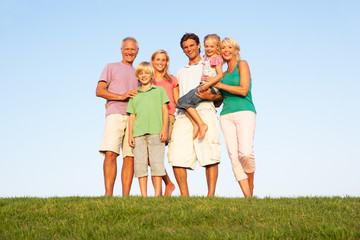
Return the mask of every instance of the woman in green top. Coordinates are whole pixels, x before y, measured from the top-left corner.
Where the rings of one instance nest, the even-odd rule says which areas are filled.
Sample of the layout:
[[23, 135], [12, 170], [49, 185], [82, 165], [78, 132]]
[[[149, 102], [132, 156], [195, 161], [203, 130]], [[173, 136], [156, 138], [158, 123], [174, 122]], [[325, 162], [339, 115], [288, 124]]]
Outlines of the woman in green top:
[[251, 79], [249, 67], [245, 60], [240, 60], [239, 52], [240, 48], [237, 42], [231, 38], [224, 38], [221, 44], [221, 54], [224, 60], [227, 64], [228, 68], [224, 75], [222, 82], [217, 83], [215, 87], [219, 88], [222, 93], [224, 98], [223, 103], [223, 108], [220, 114], [220, 122], [226, 143], [229, 156], [231, 160], [233, 170], [235, 177], [238, 182], [245, 197], [247, 198], [253, 195], [254, 182], [255, 162], [253, 147], [256, 119], [256, 111], [252, 101], [251, 88]]

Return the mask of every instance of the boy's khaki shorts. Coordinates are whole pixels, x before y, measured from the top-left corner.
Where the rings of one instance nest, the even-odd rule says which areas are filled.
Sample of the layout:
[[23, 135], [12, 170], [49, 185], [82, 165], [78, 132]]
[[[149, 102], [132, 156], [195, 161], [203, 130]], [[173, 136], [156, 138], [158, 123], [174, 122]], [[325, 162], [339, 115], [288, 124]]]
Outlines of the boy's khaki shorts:
[[111, 151], [120, 154], [120, 149], [122, 146], [122, 152], [123, 158], [128, 156], [133, 157], [132, 149], [129, 145], [128, 140], [128, 122], [129, 116], [120, 114], [111, 114], [106, 117], [105, 122], [105, 126], [102, 141], [100, 146], [99, 151], [104, 156], [106, 151]]
[[164, 160], [165, 150], [165, 143], [160, 141], [160, 134], [148, 134], [143, 136], [135, 137], [134, 160], [134, 173], [136, 178], [139, 178], [148, 176], [148, 163], [150, 163], [151, 169], [151, 176], [164, 176], [165, 174]]

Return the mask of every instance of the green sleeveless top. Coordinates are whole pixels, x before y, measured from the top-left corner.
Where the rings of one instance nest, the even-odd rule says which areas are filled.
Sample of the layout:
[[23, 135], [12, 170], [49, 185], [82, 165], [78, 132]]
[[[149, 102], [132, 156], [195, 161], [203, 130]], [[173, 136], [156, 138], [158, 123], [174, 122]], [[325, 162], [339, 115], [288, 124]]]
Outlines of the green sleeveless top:
[[[236, 95], [224, 90], [220, 89], [221, 93], [222, 93], [224, 98], [223, 102], [223, 106], [222, 110], [220, 114], [221, 115], [227, 114], [240, 111], [251, 111], [255, 113], [256, 115], [256, 111], [253, 102], [251, 93], [252, 81], [250, 77], [250, 83], [249, 90], [246, 96]], [[238, 71], [238, 66], [240, 61], [239, 61], [236, 66], [234, 70], [230, 73], [226, 72], [222, 80], [222, 83], [228, 85], [235, 86], [239, 86], [240, 84], [240, 75]]]

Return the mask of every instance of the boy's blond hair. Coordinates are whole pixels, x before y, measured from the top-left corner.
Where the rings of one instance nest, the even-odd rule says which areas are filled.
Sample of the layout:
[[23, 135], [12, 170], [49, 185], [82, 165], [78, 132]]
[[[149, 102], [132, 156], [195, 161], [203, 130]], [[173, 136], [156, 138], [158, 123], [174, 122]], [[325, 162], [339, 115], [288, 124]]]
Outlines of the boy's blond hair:
[[136, 66], [135, 73], [135, 75], [138, 80], [138, 77], [141, 71], [142, 72], [149, 72], [151, 75], [151, 79], [154, 80], [155, 76], [155, 71], [152, 65], [151, 64], [151, 63], [145, 61], [140, 63]]

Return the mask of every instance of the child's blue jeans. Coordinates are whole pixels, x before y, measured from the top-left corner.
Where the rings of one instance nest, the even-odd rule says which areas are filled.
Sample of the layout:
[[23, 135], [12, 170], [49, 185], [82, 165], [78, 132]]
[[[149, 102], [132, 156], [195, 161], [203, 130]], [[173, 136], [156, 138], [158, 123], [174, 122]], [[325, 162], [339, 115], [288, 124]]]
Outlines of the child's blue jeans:
[[[179, 98], [177, 103], [176, 108], [181, 109], [187, 109], [190, 107], [196, 108], [198, 104], [204, 101], [208, 101], [197, 96], [195, 93], [199, 93], [198, 90], [201, 85], [200, 85], [194, 89], [191, 90], [186, 94], [180, 98]], [[209, 90], [210, 88], [212, 94], [219, 94], [219, 90], [218, 89], [213, 87], [209, 87]]]

